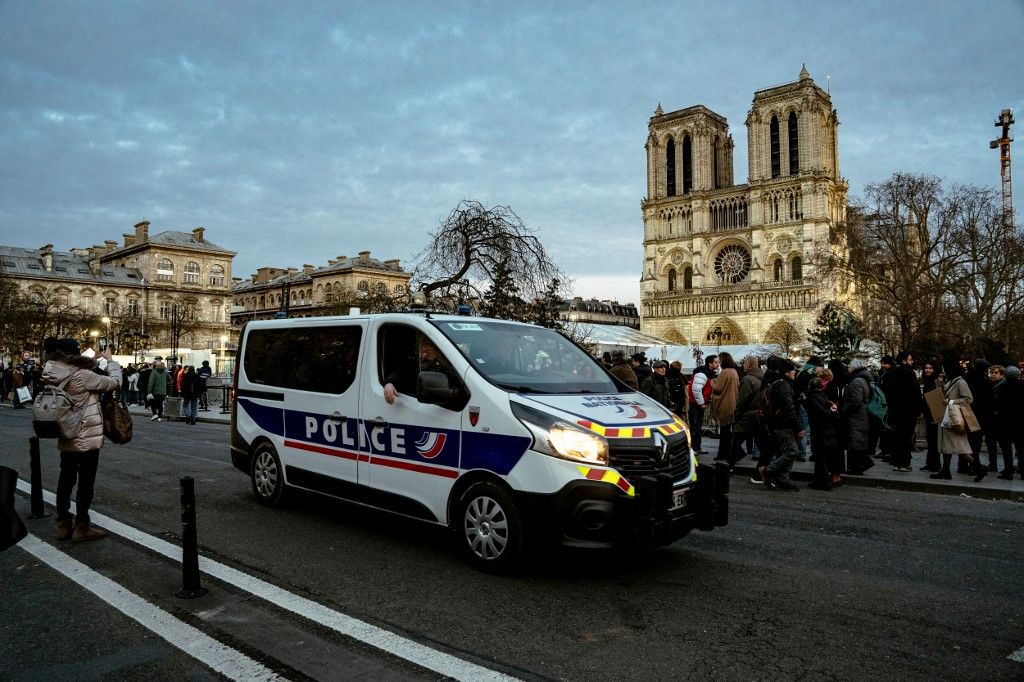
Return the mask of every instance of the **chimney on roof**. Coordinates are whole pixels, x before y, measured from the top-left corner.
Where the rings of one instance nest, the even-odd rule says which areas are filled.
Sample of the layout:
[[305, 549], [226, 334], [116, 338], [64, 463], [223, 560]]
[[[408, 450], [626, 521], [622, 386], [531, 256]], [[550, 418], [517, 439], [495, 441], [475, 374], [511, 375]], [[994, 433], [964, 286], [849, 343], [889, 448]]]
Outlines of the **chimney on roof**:
[[135, 236], [131, 234], [127, 233], [123, 233], [124, 246], [127, 247], [132, 246], [135, 242]]
[[401, 270], [400, 263], [400, 259], [391, 259], [384, 261], [384, 266], [391, 269], [397, 270]]
[[332, 266], [336, 264], [338, 261], [335, 259], [328, 259], [327, 264], [328, 262], [328, 266]]
[[46, 271], [52, 271], [53, 267], [53, 244], [47, 244], [40, 248], [43, 269]]
[[104, 252], [107, 253], [114, 251], [117, 247], [117, 242], [114, 240], [105, 240], [104, 245]]
[[370, 251], [360, 251], [359, 254], [359, 262], [363, 264], [369, 263]]
[[303, 272], [306, 274], [310, 274], [315, 270], [315, 266], [311, 264], [303, 264]]
[[288, 267], [287, 270], [288, 276], [291, 277], [298, 273], [298, 269], [295, 267]]
[[345, 255], [339, 255], [335, 260], [335, 262], [339, 262], [343, 261], [347, 259], [347, 256]]
[[148, 241], [148, 230], [150, 225], [149, 221], [143, 220], [135, 225], [135, 243], [143, 243]]
[[205, 227], [200, 226], [193, 229], [192, 232], [195, 241], [203, 241], [204, 237]]

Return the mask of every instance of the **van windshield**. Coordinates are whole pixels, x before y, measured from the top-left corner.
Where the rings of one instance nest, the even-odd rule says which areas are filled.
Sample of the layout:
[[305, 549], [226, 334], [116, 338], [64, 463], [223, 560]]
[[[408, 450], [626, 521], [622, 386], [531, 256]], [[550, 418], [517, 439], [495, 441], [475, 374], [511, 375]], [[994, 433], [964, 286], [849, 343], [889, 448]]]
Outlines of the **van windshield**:
[[451, 340], [473, 366], [488, 380], [499, 387], [512, 392], [565, 394], [582, 393], [614, 393], [620, 390], [611, 377], [598, 363], [585, 352], [554, 330], [512, 323], [467, 319], [463, 321], [434, 321], [435, 326]]

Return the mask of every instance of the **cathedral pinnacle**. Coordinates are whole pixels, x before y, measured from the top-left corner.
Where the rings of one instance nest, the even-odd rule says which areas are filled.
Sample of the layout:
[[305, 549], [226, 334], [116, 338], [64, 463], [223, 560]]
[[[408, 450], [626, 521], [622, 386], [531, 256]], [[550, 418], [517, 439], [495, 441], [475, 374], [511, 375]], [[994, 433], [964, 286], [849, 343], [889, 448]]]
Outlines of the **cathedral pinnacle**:
[[800, 72], [799, 77], [801, 81], [805, 80], [809, 80], [811, 78], [809, 73], [806, 68], [804, 63]]
[[660, 100], [659, 103], [654, 113], [655, 116], [660, 116], [664, 114], [664, 110], [663, 109]]

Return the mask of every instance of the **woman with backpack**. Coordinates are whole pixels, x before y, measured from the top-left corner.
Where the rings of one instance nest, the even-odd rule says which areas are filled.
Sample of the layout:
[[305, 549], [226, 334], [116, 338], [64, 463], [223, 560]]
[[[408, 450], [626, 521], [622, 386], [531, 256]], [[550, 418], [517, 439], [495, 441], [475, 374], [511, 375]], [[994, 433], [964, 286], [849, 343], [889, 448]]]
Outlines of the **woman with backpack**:
[[[99, 451], [103, 444], [103, 418], [100, 403], [101, 394], [120, 388], [122, 369], [112, 358], [110, 349], [105, 350], [100, 357], [106, 361], [105, 376], [97, 372], [97, 361], [80, 353], [79, 342], [70, 338], [49, 338], [44, 341], [46, 360], [42, 373], [42, 381], [51, 385], [63, 385], [63, 389], [70, 397], [75, 409], [82, 412], [81, 427], [75, 436], [58, 438], [58, 448], [60, 452], [60, 471], [56, 494], [57, 518], [57, 538], [61, 540], [71, 539], [76, 542], [94, 540], [105, 537], [106, 533], [90, 526], [89, 509], [93, 498]], [[71, 493], [77, 482], [76, 515], [70, 513]]]

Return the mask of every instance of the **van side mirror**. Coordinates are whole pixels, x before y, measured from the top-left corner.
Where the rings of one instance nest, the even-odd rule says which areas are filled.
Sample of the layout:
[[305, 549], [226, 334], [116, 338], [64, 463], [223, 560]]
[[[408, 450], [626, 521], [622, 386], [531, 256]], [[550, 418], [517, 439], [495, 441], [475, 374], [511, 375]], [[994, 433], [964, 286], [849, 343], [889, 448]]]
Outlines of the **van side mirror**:
[[446, 406], [458, 401], [461, 396], [462, 392], [458, 387], [450, 387], [447, 375], [441, 372], [423, 371], [418, 374], [417, 381], [417, 400], [422, 403]]

